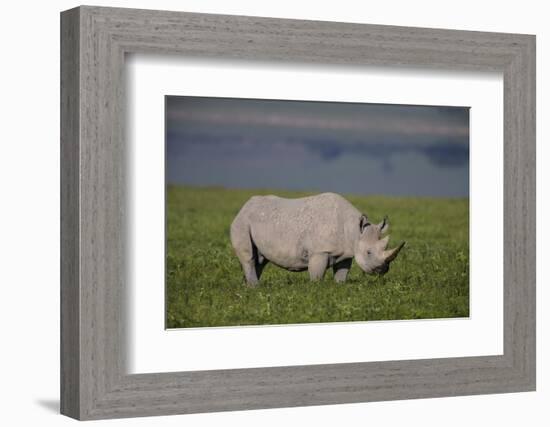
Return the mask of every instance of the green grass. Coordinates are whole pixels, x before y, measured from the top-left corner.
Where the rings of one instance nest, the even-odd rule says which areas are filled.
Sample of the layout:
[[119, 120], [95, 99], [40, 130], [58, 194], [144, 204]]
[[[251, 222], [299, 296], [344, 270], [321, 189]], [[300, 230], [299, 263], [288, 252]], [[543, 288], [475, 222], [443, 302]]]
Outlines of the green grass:
[[255, 194], [275, 194], [288, 197], [300, 197], [311, 193], [299, 192], [211, 188], [171, 187], [167, 191], [167, 250], [166, 285], [167, 328], [272, 324], [283, 324], [378, 320], [468, 317], [469, 313], [469, 214], [468, 199], [399, 198], [394, 197], [345, 195], [356, 207], [378, 223], [386, 213], [390, 220], [390, 248], [405, 239], [408, 243], [392, 264], [389, 272], [382, 277], [364, 275], [354, 263], [346, 284], [337, 284], [332, 279], [332, 271], [328, 270], [323, 282], [311, 283], [306, 272], [300, 273], [289, 272], [270, 264], [266, 267], [258, 287], [250, 288], [245, 286], [240, 266], [229, 241], [229, 227], [234, 217], [248, 198]]

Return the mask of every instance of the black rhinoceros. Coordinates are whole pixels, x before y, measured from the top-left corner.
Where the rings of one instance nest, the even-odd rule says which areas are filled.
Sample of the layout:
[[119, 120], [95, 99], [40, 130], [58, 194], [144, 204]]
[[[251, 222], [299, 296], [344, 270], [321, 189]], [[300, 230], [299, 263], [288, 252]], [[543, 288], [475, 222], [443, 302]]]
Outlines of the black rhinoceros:
[[362, 213], [343, 197], [333, 193], [325, 193], [304, 198], [288, 199], [271, 195], [265, 196], [253, 196], [245, 203], [231, 224], [230, 235], [232, 245], [241, 264], [247, 284], [255, 287], [268, 261], [290, 271], [303, 271], [307, 269], [311, 280], [321, 280], [327, 268], [332, 267], [334, 271], [334, 279], [338, 282], [344, 282], [351, 267], [353, 258], [364, 272], [374, 274], [385, 274], [405, 243], [391, 250], [386, 250], [390, 236], [382, 237], [389, 227], [386, 216], [380, 224], [371, 224], [366, 215]]

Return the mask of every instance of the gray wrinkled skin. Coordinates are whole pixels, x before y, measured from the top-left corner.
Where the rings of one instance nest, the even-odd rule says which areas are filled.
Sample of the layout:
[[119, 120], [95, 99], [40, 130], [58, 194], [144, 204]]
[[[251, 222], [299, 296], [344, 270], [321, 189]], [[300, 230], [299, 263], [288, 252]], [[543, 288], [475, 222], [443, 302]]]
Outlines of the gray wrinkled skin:
[[382, 238], [382, 234], [387, 231], [389, 225], [386, 218], [379, 224], [371, 224], [366, 216], [340, 195], [332, 193], [324, 193], [318, 195], [295, 199], [287, 199], [271, 195], [267, 196], [253, 196], [243, 206], [231, 225], [230, 234], [232, 245], [241, 264], [248, 285], [255, 286], [258, 282], [265, 266], [269, 262], [290, 271], [303, 271], [307, 269], [311, 280], [319, 280], [323, 278], [327, 268], [332, 267], [334, 271], [334, 277], [337, 282], [344, 282], [351, 267], [353, 258], [364, 272], [372, 274], [385, 274], [404, 244], [392, 250], [386, 250], [390, 236]]

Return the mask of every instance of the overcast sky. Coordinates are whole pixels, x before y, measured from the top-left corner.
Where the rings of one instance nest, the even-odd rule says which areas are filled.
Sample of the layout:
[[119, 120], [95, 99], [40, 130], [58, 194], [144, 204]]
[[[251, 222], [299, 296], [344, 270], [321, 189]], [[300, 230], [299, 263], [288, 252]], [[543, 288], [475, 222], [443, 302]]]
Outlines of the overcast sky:
[[200, 186], [222, 186], [230, 188], [257, 188], [331, 191], [343, 193], [449, 197], [468, 197], [469, 189], [469, 109], [464, 107], [414, 106], [398, 105], [292, 101], [167, 96], [166, 101], [166, 159], [167, 183]]

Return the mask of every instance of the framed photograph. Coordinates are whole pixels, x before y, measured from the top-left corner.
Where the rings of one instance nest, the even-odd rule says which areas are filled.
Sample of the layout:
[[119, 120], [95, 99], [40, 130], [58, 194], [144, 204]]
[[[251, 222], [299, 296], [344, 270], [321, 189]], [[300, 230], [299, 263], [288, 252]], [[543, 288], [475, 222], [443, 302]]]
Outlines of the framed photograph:
[[523, 35], [82, 6], [61, 13], [61, 413], [82, 420], [527, 391], [535, 390], [535, 36]]
[[[166, 96], [166, 122], [166, 328], [176, 328], [469, 317], [469, 107], [456, 107], [174, 96]], [[426, 228], [421, 237], [438, 248], [432, 251], [418, 239], [408, 249], [407, 264], [395, 262], [405, 243], [389, 248], [390, 219], [381, 212], [399, 212], [391, 217], [393, 230]], [[333, 278], [320, 287], [309, 284], [323, 280], [331, 269]], [[418, 266], [423, 276], [413, 277], [412, 265]], [[375, 281], [365, 280], [364, 273], [381, 278]], [[401, 287], [407, 284], [415, 289], [402, 292]], [[404, 295], [415, 300], [400, 301]], [[287, 271], [307, 274], [289, 275]], [[397, 295], [389, 298], [391, 288]], [[432, 265], [425, 265], [431, 255]]]

